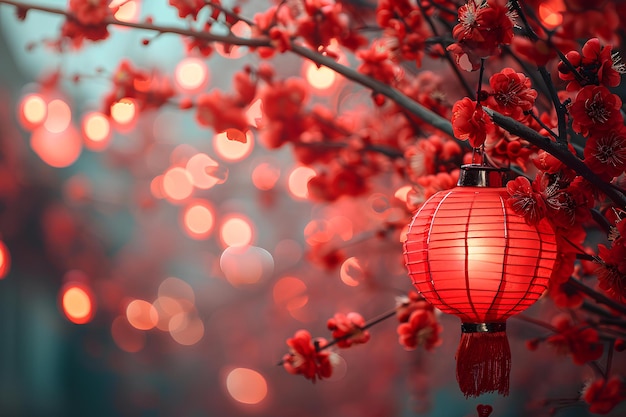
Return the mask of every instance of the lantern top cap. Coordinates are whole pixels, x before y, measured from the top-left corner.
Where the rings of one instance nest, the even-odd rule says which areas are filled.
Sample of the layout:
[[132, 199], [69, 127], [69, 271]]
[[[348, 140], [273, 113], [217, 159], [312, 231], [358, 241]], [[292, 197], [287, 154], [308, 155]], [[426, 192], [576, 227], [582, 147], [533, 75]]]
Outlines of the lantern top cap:
[[507, 181], [507, 175], [508, 169], [476, 164], [461, 165], [461, 170], [457, 186], [480, 187], [485, 187], [492, 188], [503, 187]]

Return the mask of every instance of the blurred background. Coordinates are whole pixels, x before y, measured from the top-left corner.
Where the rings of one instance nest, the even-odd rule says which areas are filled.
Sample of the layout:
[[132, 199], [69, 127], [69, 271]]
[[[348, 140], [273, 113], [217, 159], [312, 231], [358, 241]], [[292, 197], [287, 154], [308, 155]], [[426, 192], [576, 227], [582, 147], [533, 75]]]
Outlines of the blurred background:
[[[208, 59], [187, 56], [181, 37], [112, 27], [110, 39], [75, 51], [54, 51], [63, 18], [31, 10], [24, 21], [17, 20], [14, 7], [0, 4], [0, 242], [0, 270], [9, 268], [0, 281], [0, 417], [208, 416], [474, 416], [477, 403], [492, 403], [498, 416], [522, 416], [537, 408], [544, 397], [576, 396], [581, 376], [592, 372], [572, 366], [569, 359], [527, 352], [523, 340], [538, 333], [526, 323], [510, 323], [513, 364], [512, 396], [464, 400], [454, 381], [454, 354], [458, 340], [458, 320], [442, 316], [444, 344], [433, 352], [406, 352], [398, 345], [394, 319], [374, 327], [370, 343], [341, 352], [332, 379], [314, 384], [276, 365], [287, 351], [285, 340], [304, 327], [315, 336], [329, 337], [325, 321], [337, 312], [359, 311], [367, 320], [394, 308], [395, 299], [411, 289], [402, 261], [399, 230], [381, 234], [385, 222], [409, 221], [405, 206], [406, 182], [391, 171], [375, 180], [370, 195], [331, 203], [310, 203], [306, 183], [316, 171], [298, 164], [287, 147], [270, 151], [259, 144], [252, 129], [243, 144], [198, 125], [193, 114], [172, 105], [138, 115], [131, 101], [111, 110], [112, 123], [102, 116], [102, 98], [113, 88], [110, 79], [123, 59], [155, 76], [169, 77], [178, 96], [191, 98], [211, 89], [231, 90], [233, 74], [246, 65], [259, 65], [259, 58], [243, 49], [218, 50]], [[369, 105], [370, 93], [293, 56], [280, 56], [272, 60], [279, 77], [304, 76], [311, 86], [311, 99], [339, 112]], [[141, 21], [150, 15], [159, 25], [185, 25], [166, 1], [128, 1], [117, 18]], [[246, 2], [243, 13], [249, 17], [269, 4], [263, 0]], [[247, 113], [253, 126], [261, 115], [256, 102]], [[35, 2], [63, 9], [65, 0]], [[346, 255], [337, 265], [332, 262], [337, 249]], [[540, 302], [533, 311], [552, 308]], [[586, 415], [579, 408], [568, 415]]]

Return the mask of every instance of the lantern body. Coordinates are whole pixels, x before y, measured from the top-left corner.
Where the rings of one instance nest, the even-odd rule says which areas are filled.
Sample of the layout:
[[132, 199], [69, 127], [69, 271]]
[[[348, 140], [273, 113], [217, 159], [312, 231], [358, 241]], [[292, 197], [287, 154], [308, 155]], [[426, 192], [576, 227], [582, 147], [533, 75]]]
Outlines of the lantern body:
[[504, 187], [488, 187], [458, 186], [450, 190], [439, 192], [426, 201], [414, 217], [409, 227], [404, 248], [405, 261], [413, 283], [422, 296], [443, 312], [459, 316], [463, 323], [499, 323], [529, 307], [541, 296], [547, 287], [556, 256], [556, 246], [554, 234], [550, 226], [544, 222], [531, 226], [506, 206], [505, 202], [509, 195]]
[[445, 313], [457, 315], [462, 321], [462, 335], [457, 352], [457, 381], [462, 392], [467, 396], [478, 396], [487, 392], [509, 393], [509, 378], [511, 366], [511, 355], [506, 332], [505, 319], [526, 309], [540, 297], [547, 287], [556, 256], [556, 243], [552, 228], [545, 220], [532, 226], [507, 207], [508, 192], [503, 187], [505, 171], [499, 168], [473, 164], [462, 166], [458, 186], [448, 191], [439, 192], [426, 201], [415, 215], [409, 227], [404, 247], [405, 260], [412, 282], [424, 298]]

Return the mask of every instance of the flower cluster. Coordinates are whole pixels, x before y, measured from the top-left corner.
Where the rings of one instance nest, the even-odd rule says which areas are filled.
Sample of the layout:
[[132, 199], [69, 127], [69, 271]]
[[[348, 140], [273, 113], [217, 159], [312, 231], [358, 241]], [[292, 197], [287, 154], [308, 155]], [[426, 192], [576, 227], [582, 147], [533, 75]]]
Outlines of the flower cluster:
[[419, 296], [416, 292], [412, 291], [407, 297], [398, 300], [397, 314], [397, 318], [400, 323], [397, 328], [397, 332], [399, 337], [399, 343], [407, 350], [413, 350], [418, 347], [422, 347], [429, 351], [440, 345], [442, 342], [440, 335], [442, 328], [437, 319], [432, 305]]
[[105, 111], [109, 112], [111, 104], [123, 99], [132, 99], [140, 110], [159, 108], [169, 101], [175, 94], [173, 84], [169, 78], [155, 70], [151, 72], [145, 71], [134, 67], [129, 60], [122, 60], [117, 68], [114, 72], [111, 80], [113, 85], [111, 90], [106, 96], [104, 100], [105, 106]]
[[370, 340], [370, 333], [366, 330], [363, 329], [365, 325], [365, 321], [359, 313], [353, 312], [346, 314], [338, 313], [328, 320], [327, 325], [328, 329], [332, 332], [332, 336], [337, 342], [337, 346], [341, 348], [346, 348], [350, 347], [354, 344], [363, 344]]
[[289, 347], [289, 353], [285, 354], [282, 361], [282, 365], [289, 373], [296, 374], [300, 374], [314, 382], [319, 379], [329, 378], [332, 374], [331, 351], [321, 349], [328, 343], [325, 339], [321, 338], [313, 339], [308, 331], [304, 330], [300, 330], [295, 333], [294, 337], [288, 339], [286, 343]]
[[460, 7], [458, 13], [459, 22], [454, 28], [452, 33], [456, 42], [448, 47], [449, 51], [453, 53], [459, 66], [464, 69], [470, 71], [480, 69], [481, 60], [497, 53], [501, 45], [509, 45], [513, 38], [513, 29], [514, 23], [513, 16], [504, 2], [499, 0], [469, 0], [466, 4]]
[[107, 39], [109, 35], [107, 19], [112, 17], [115, 10], [109, 7], [110, 0], [70, 0], [68, 7], [70, 13], [67, 17], [61, 29], [62, 38], [70, 40], [73, 47], [78, 48], [82, 45], [84, 40], [99, 41]]
[[582, 365], [588, 362], [599, 359], [602, 355], [603, 351], [603, 345], [599, 338], [598, 331], [589, 325], [585, 323], [575, 325], [567, 316], [557, 316], [552, 322], [557, 332], [546, 339], [547, 343], [556, 349], [558, 353], [571, 355], [573, 362], [578, 365]]
[[599, 245], [599, 251], [597, 259], [599, 265], [595, 271], [597, 275], [600, 288], [605, 291], [614, 298], [621, 302], [626, 302], [626, 222], [619, 217], [617, 223], [613, 228], [613, 240], [610, 247], [602, 244]]
[[591, 381], [585, 386], [581, 394], [582, 398], [589, 406], [589, 412], [599, 414], [607, 414], [617, 405], [626, 399], [626, 385], [620, 377], [614, 376], [607, 379], [601, 378]]

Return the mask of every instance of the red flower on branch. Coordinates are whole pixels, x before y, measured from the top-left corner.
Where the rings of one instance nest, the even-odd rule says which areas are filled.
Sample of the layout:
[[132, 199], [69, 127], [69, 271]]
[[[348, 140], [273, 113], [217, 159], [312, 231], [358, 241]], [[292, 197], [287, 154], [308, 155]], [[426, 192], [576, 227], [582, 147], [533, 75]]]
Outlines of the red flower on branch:
[[596, 134], [614, 129], [623, 124], [623, 118], [620, 112], [622, 101], [617, 95], [611, 93], [606, 87], [589, 85], [584, 87], [579, 91], [570, 107], [570, 113], [573, 120], [572, 126], [575, 131], [587, 136], [592, 133]]
[[401, 78], [402, 70], [397, 64], [392, 61], [390, 49], [387, 43], [379, 41], [375, 41], [370, 45], [369, 49], [357, 51], [356, 55], [362, 62], [358, 68], [359, 72], [383, 82], [391, 85], [395, 85], [397, 80]]
[[339, 313], [335, 314], [334, 317], [328, 320], [327, 325], [328, 329], [332, 331], [332, 337], [338, 340], [336, 345], [342, 348], [347, 348], [355, 344], [363, 344], [370, 340], [370, 333], [366, 330], [362, 330], [366, 323], [362, 316], [355, 312], [351, 312], [346, 315]]
[[488, 106], [505, 115], [520, 121], [525, 117], [524, 112], [532, 109], [534, 105], [537, 93], [531, 86], [530, 79], [526, 77], [523, 73], [518, 73], [511, 68], [505, 68], [501, 72], [497, 73], [490, 77], [489, 81], [493, 92], [489, 96], [487, 103]]
[[326, 350], [321, 350], [328, 342], [323, 338], [319, 338], [313, 339], [308, 331], [304, 330], [298, 330], [292, 338], [287, 339], [287, 344], [290, 348], [290, 352], [284, 355], [282, 363], [284, 368], [290, 373], [303, 375], [307, 379], [309, 379], [315, 382], [317, 378], [321, 379], [328, 378], [332, 375], [332, 366], [330, 358], [331, 353]]
[[600, 261], [599, 265], [596, 271], [600, 288], [605, 291], [611, 296], [621, 302], [626, 302], [626, 247], [621, 244], [613, 244], [610, 249], [601, 244], [598, 247], [598, 257]]
[[207, 127], [211, 127], [217, 132], [223, 132], [229, 129], [236, 129], [245, 133], [249, 126], [244, 110], [237, 99], [223, 94], [220, 90], [214, 90], [209, 93], [201, 95], [197, 100], [197, 108], [196, 119], [200, 125]]
[[617, 52], [613, 53], [611, 45], [601, 45], [599, 38], [592, 38], [586, 42], [582, 49], [582, 53], [575, 51], [571, 51], [566, 54], [566, 58], [576, 71], [582, 80], [577, 79], [575, 74], [570, 67], [561, 61], [558, 66], [559, 77], [564, 80], [569, 81], [567, 88], [568, 91], [576, 91], [587, 85], [603, 85], [607, 87], [615, 87], [619, 85], [621, 81], [621, 76], [626, 70]]
[[413, 350], [420, 346], [429, 351], [440, 345], [442, 341], [439, 336], [442, 329], [436, 318], [434, 311], [432, 309], [418, 309], [412, 312], [407, 322], [400, 324], [397, 329], [399, 337], [399, 343], [407, 350]]
[[483, 110], [481, 105], [467, 97], [455, 103], [452, 109], [452, 117], [451, 121], [454, 134], [458, 139], [464, 140], [468, 140], [472, 147], [477, 148], [484, 144], [488, 133], [491, 133], [494, 129], [493, 122]]
[[563, 315], [556, 317], [553, 323], [558, 332], [545, 340], [551, 345], [555, 347], [560, 354], [571, 354], [575, 364], [580, 365], [599, 359], [603, 353], [603, 346], [600, 341], [598, 331], [586, 324], [574, 325], [567, 316]]
[[[197, 19], [197, 15], [201, 9], [207, 5], [207, 2], [204, 0], [169, 0], [169, 4], [174, 7], [178, 10], [178, 14], [180, 18], [185, 18], [190, 15], [193, 20]], [[219, 4], [219, 1], [216, 2]]]
[[106, 19], [113, 16], [116, 9], [109, 8], [109, 0], [69, 0], [68, 11], [72, 14], [68, 16], [61, 29], [61, 37], [71, 40], [73, 47], [77, 48], [81, 47], [84, 40], [98, 41], [107, 39], [109, 35]]
[[602, 414], [607, 414], [618, 404], [626, 399], [626, 385], [621, 378], [615, 376], [608, 379], [600, 378], [587, 384], [582, 391], [582, 399], [589, 404], [589, 411], [593, 413]]
[[295, 18], [297, 27], [295, 33], [304, 38], [309, 45], [317, 50], [322, 50], [331, 44], [331, 40], [335, 40], [340, 44], [352, 50], [366, 44], [367, 40], [352, 28], [350, 15], [344, 11], [342, 3], [334, 0], [305, 0], [302, 11]]
[[515, 213], [523, 217], [527, 223], [533, 225], [538, 223], [545, 217], [547, 210], [545, 202], [541, 194], [537, 188], [539, 181], [535, 181], [532, 185], [526, 177], [520, 176], [513, 181], [507, 182], [507, 190], [511, 197], [506, 202], [507, 206], [511, 208]]
[[75, 19], [82, 25], [88, 26], [93, 25], [99, 25], [103, 23], [105, 19], [112, 16], [114, 11], [109, 6], [110, 0], [69, 0], [68, 11], [72, 13]]
[[626, 128], [624, 127], [616, 131], [592, 132], [585, 145], [584, 151], [585, 163], [593, 171], [597, 174], [606, 178], [611, 179], [620, 175], [626, 170]]
[[480, 66], [481, 59], [488, 57], [497, 53], [501, 44], [509, 45], [513, 38], [513, 28], [514, 24], [511, 13], [503, 1], [495, 0], [469, 0], [466, 4], [460, 7], [458, 13], [459, 24], [454, 27], [452, 34], [457, 42], [449, 46], [448, 50], [454, 54], [457, 62], [461, 68], [468, 70], [477, 70]]

